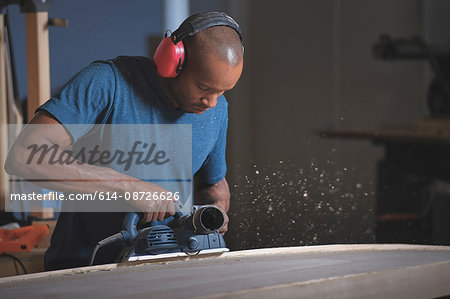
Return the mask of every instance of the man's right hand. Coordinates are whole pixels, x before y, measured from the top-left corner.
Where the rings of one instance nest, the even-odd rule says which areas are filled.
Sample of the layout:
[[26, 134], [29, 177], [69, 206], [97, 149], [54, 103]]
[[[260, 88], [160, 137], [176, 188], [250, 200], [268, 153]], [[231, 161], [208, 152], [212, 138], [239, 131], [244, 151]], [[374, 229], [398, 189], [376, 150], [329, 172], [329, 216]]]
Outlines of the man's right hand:
[[175, 206], [172, 200], [156, 200], [155, 202], [154, 200], [152, 207], [148, 207], [148, 206], [144, 208], [144, 209], [149, 212], [144, 212], [144, 216], [142, 220], [143, 223], [151, 222], [156, 221], [160, 221], [168, 217], [175, 215]]
[[[128, 202], [137, 208], [144, 213], [144, 217], [140, 220], [144, 223], [155, 221], [160, 221], [166, 218], [175, 214], [175, 201], [172, 196], [171, 200], [165, 199], [168, 197], [156, 196], [155, 199], [147, 200], [144, 198], [141, 200], [131, 200]], [[147, 192], [150, 194], [167, 194], [171, 191], [169, 191], [157, 184], [141, 181], [136, 180], [135, 182], [132, 182], [125, 187], [126, 192], [134, 192], [130, 190], [143, 190], [140, 192]]]

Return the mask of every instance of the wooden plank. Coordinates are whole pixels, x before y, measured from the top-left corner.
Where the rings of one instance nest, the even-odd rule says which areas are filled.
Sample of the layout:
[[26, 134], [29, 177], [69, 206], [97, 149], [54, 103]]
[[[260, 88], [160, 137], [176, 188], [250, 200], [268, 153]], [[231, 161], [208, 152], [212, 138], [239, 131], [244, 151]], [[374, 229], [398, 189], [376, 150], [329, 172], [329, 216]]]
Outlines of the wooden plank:
[[360, 297], [383, 298], [388, 297], [405, 298], [422, 297], [431, 298], [450, 294], [450, 247], [442, 246], [388, 245], [332, 245], [288, 248], [272, 248], [224, 253], [221, 257], [149, 263], [137, 265], [123, 264], [108, 265], [65, 270], [0, 279], [0, 285], [2, 298], [14, 298], [30, 295], [37, 297], [62, 296], [66, 298], [93, 297], [140, 297], [149, 296], [153, 298], [199, 297], [204, 298], [289, 298], [336, 297], [355, 298]]
[[318, 130], [314, 130], [314, 133], [324, 137], [335, 137], [353, 139], [369, 139], [375, 141], [388, 141], [434, 143], [439, 143], [446, 144], [450, 143], [450, 118], [434, 118], [428, 117], [414, 123], [403, 125], [385, 125], [374, 129], [352, 128], [342, 128]]
[[27, 65], [28, 97], [28, 104], [27, 108], [29, 120], [34, 114], [34, 112], [38, 106], [46, 102], [50, 97], [50, 70], [49, 47], [48, 22], [48, 12], [38, 12], [36, 13], [26, 13], [26, 31]]
[[34, 115], [34, 112], [38, 106], [46, 102], [50, 97], [50, 70], [49, 47], [48, 22], [48, 12], [38, 12], [36, 13], [26, 13], [26, 36], [27, 58], [28, 101], [28, 106], [27, 108], [29, 119]]
[[[390, 270], [324, 278], [315, 280], [283, 284], [239, 291], [222, 293], [198, 297], [196, 298], [431, 298], [435, 296], [445, 296], [450, 294], [448, 286], [450, 282], [448, 278], [450, 274], [450, 262], [437, 263]], [[442, 275], [445, 279], [438, 279]]]
[[352, 139], [360, 139], [371, 140], [375, 142], [410, 142], [417, 143], [450, 144], [450, 131], [445, 131], [441, 129], [431, 130], [418, 127], [402, 127], [381, 128], [372, 130], [366, 129], [349, 129], [345, 128], [321, 130], [314, 130], [314, 133], [322, 137]]
[[0, 15], [0, 163], [1, 167], [0, 174], [0, 211], [5, 211], [5, 198], [9, 192], [9, 184], [8, 177], [3, 167], [6, 157], [8, 149], [7, 110], [7, 81], [6, 48], [6, 43], [4, 27], [4, 15]]
[[[27, 109], [28, 121], [32, 118], [37, 108], [48, 100], [51, 96], [50, 75], [49, 41], [48, 24], [48, 12], [37, 12], [35, 13], [26, 13], [26, 31], [27, 65], [28, 96]], [[41, 211], [31, 212], [31, 215], [39, 219], [46, 219], [53, 218], [54, 214], [53, 209], [49, 213], [45, 208]]]
[[[323, 254], [327, 254], [343, 252], [365, 252], [376, 251], [380, 252], [385, 251], [420, 251], [424, 252], [429, 251], [446, 251], [450, 252], [450, 246], [422, 245], [396, 244], [349, 244], [339, 245], [323, 245], [313, 246], [291, 247], [268, 248], [226, 252], [220, 255], [210, 256], [196, 255], [198, 256], [187, 256], [183, 259], [177, 259], [185, 261], [216, 259], [231, 259], [278, 256], [296, 254], [309, 254], [314, 253]], [[117, 263], [60, 270], [10, 277], [0, 279], [0, 285], [19, 281], [41, 279], [46, 279], [57, 276], [61, 276], [102, 271], [109, 271], [120, 268], [132, 267], [137, 266], [174, 262], [174, 260], [166, 259], [161, 260], [151, 260], [144, 262]]]

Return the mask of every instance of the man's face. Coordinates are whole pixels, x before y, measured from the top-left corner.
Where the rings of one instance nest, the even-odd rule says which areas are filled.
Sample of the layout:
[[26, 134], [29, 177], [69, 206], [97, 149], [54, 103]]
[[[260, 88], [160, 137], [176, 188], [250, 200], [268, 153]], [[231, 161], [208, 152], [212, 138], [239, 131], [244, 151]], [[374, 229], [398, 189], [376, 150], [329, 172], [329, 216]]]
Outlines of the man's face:
[[242, 58], [240, 63], [236, 65], [232, 65], [219, 59], [211, 54], [198, 60], [194, 57], [188, 61], [186, 66], [180, 76], [168, 82], [169, 96], [175, 107], [183, 110], [183, 112], [200, 114], [210, 108], [215, 107], [218, 98], [225, 92], [233, 88], [241, 76], [243, 65]]

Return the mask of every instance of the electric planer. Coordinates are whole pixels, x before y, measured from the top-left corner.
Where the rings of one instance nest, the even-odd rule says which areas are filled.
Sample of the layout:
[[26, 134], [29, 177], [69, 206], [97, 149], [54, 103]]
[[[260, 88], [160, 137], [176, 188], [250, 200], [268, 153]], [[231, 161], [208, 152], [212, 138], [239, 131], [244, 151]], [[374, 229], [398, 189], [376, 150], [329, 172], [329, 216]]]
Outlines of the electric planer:
[[118, 262], [146, 260], [176, 257], [190, 255], [214, 253], [219, 253], [228, 251], [223, 237], [219, 232], [225, 221], [225, 217], [220, 209], [213, 205], [206, 205], [200, 206], [194, 205], [191, 213], [185, 214], [178, 212], [174, 215], [173, 219], [166, 225], [156, 225], [151, 222], [139, 227], [138, 225], [142, 215], [141, 213], [128, 213], [125, 218], [123, 224], [122, 231], [98, 242], [94, 250], [89, 265], [93, 264], [97, 250], [101, 247], [116, 242], [122, 242], [124, 247], [118, 258]]

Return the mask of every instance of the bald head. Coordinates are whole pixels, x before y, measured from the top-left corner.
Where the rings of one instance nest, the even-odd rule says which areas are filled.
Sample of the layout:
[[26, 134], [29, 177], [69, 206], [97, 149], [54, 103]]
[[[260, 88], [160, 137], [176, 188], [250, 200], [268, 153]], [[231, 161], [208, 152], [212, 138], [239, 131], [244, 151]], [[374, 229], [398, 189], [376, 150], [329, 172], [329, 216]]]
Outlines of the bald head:
[[183, 42], [185, 43], [187, 51], [188, 59], [196, 60], [213, 55], [220, 60], [234, 66], [238, 65], [243, 60], [243, 48], [238, 33], [232, 28], [225, 26], [214, 26], [201, 31], [193, 36], [186, 38]]
[[161, 78], [161, 83], [167, 95], [175, 107], [189, 113], [195, 113], [200, 114], [209, 109], [215, 107], [223, 93], [233, 88], [240, 78], [243, 68], [243, 48], [238, 34], [234, 29], [224, 26], [215, 26], [202, 30], [194, 35], [183, 38], [183, 42], [186, 50], [186, 65], [180, 75], [175, 78]]

